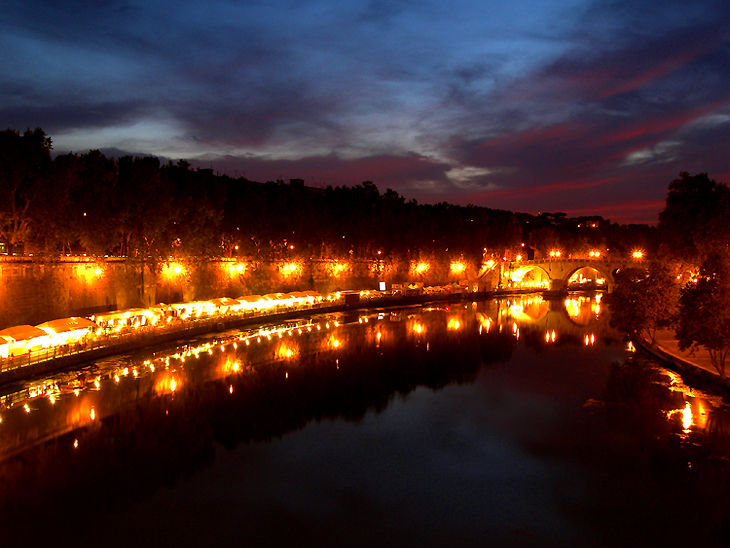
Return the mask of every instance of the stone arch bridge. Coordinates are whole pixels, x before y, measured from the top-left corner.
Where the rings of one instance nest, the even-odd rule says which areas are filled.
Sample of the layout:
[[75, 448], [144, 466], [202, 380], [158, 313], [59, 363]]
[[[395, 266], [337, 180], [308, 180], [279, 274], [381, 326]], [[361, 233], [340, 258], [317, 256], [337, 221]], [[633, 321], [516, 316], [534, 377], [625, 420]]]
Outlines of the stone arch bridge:
[[502, 263], [500, 274], [500, 278], [503, 282], [519, 280], [532, 271], [542, 272], [549, 282], [549, 289], [556, 291], [565, 290], [568, 285], [568, 280], [578, 271], [584, 268], [590, 268], [596, 271], [603, 280], [607, 291], [612, 292], [615, 287], [615, 274], [620, 270], [631, 268], [647, 269], [648, 265], [646, 261], [631, 259], [569, 259], [555, 259], [533, 260], [506, 263]]

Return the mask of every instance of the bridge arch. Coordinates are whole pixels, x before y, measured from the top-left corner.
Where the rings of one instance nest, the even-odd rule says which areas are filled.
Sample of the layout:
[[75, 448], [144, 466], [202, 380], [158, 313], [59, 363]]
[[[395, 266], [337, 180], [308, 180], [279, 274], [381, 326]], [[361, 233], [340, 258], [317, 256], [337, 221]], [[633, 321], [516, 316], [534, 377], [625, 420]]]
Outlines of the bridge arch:
[[[602, 259], [569, 259], [551, 259], [524, 261], [509, 263], [502, 263], [500, 270], [500, 284], [515, 289], [549, 289], [561, 291], [566, 290], [570, 279], [576, 272], [584, 268], [590, 268], [598, 272], [605, 281], [605, 287], [608, 292], [612, 292], [615, 286], [615, 275], [619, 270], [627, 268], [647, 268], [646, 264], [634, 261]], [[540, 273], [539, 283], [530, 283], [529, 278], [525, 279], [531, 273]]]
[[522, 289], [545, 289], [550, 288], [552, 279], [549, 272], [543, 266], [535, 264], [523, 264], [516, 268], [511, 265], [509, 271], [503, 275], [506, 279], [511, 287]]
[[[604, 268], [600, 265], [592, 264], [585, 264], [568, 270], [564, 278], [566, 287], [571, 285], [571, 282], [575, 276], [577, 274], [584, 270], [590, 270], [596, 273], [595, 286], [599, 286], [604, 288], [608, 288], [609, 282], [614, 280], [612, 272]], [[580, 286], [582, 282], [578, 281], [578, 286]]]

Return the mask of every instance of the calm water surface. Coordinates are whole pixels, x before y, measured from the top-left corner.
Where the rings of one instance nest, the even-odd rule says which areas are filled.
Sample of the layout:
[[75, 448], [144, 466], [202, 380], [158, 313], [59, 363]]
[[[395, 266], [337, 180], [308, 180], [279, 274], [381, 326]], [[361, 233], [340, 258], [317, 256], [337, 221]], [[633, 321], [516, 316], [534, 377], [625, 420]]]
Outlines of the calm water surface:
[[81, 369], [5, 389], [0, 427], [0, 517], [5, 545], [146, 546], [445, 546], [724, 546], [730, 538], [730, 481], [726, 407], [720, 398], [688, 388], [677, 375], [635, 356], [611, 326], [600, 294], [548, 302], [536, 296], [497, 301], [329, 315], [181, 342], [178, 346], [90, 364]]

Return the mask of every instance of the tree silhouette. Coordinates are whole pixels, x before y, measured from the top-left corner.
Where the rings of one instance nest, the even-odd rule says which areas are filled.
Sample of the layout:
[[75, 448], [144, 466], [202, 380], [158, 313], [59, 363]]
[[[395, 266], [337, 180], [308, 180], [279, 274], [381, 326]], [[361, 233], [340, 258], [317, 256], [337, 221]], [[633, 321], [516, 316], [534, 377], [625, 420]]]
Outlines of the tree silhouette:
[[713, 365], [722, 379], [726, 378], [725, 366], [727, 353], [730, 347], [730, 261], [725, 252], [713, 252], [706, 257], [700, 268], [699, 275], [682, 288], [679, 303], [679, 316], [676, 334], [680, 349], [684, 350], [704, 347], [709, 353]]
[[30, 208], [47, 183], [47, 171], [51, 161], [50, 152], [52, 144], [50, 139], [39, 127], [34, 130], [27, 129], [21, 136], [17, 130], [7, 129], [0, 132], [0, 236], [13, 246], [24, 244], [30, 237], [33, 224]]

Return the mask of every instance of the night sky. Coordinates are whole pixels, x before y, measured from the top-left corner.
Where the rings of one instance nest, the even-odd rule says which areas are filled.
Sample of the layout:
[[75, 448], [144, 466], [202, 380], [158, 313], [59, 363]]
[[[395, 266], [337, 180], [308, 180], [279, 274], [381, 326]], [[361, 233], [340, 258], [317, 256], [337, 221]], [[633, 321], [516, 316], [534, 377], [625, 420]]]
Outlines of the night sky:
[[730, 2], [719, 0], [542, 1], [410, 0], [333, 1], [137, 0], [5, 0], [0, 15], [0, 128], [41, 128], [52, 137], [55, 152], [99, 150], [109, 155], [152, 154], [164, 160], [184, 158], [199, 166], [257, 181], [303, 178], [309, 186], [352, 185], [368, 180], [426, 204], [445, 201], [525, 212], [564, 211], [571, 216], [599, 214], [618, 222], [656, 222], [670, 182], [681, 171], [706, 172], [716, 180], [730, 183]]

